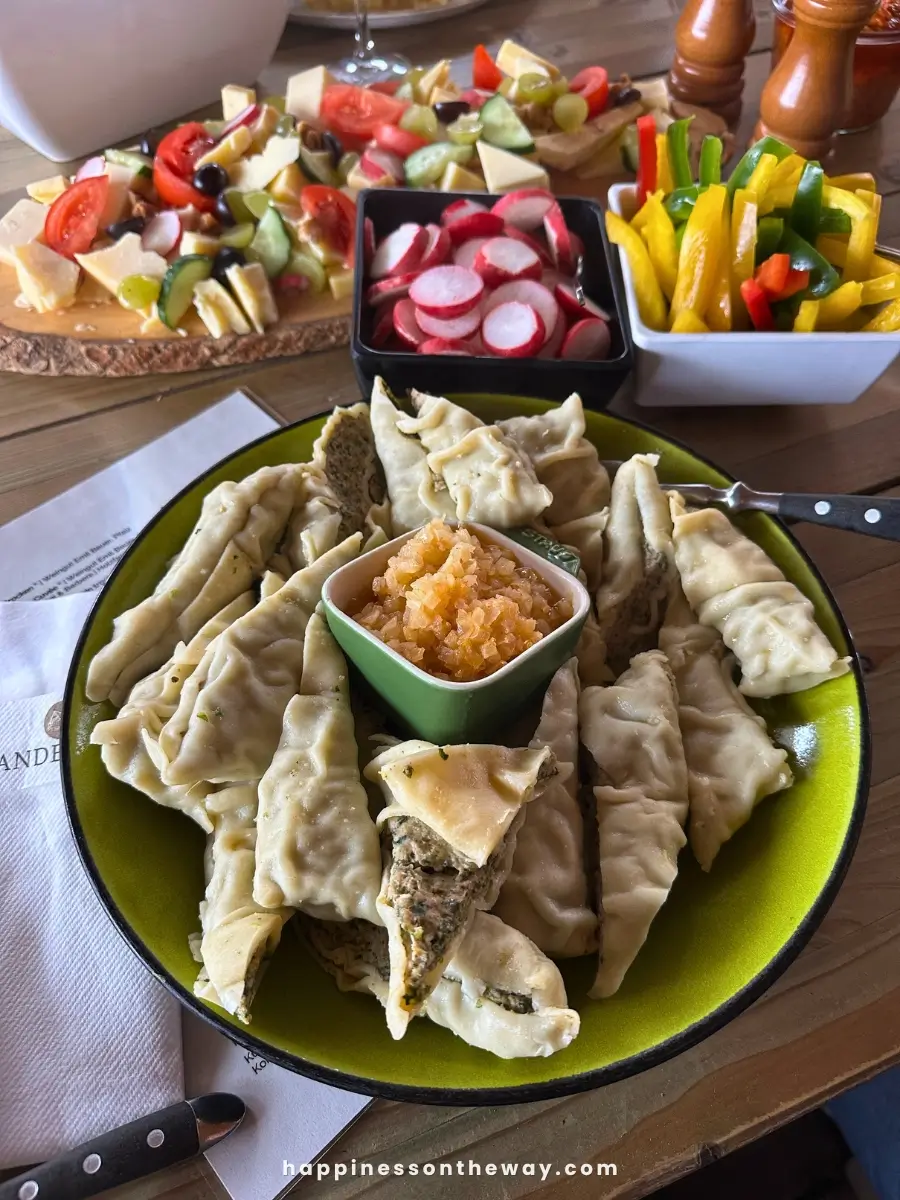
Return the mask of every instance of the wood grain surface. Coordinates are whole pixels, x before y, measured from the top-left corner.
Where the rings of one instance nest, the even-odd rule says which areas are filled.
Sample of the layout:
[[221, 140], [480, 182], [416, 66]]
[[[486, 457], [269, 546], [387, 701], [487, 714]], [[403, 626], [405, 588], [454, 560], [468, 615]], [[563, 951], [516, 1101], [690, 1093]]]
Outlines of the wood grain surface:
[[[896, 735], [900, 685], [900, 545], [800, 525], [795, 530], [834, 590], [870, 669], [867, 682], [874, 737], [873, 785], [863, 835], [846, 882], [809, 947], [771, 990], [748, 1011], [701, 1045], [651, 1072], [595, 1092], [558, 1101], [491, 1109], [443, 1109], [377, 1102], [340, 1141], [327, 1162], [499, 1162], [616, 1163], [616, 1177], [482, 1178], [348, 1178], [336, 1182], [299, 1181], [289, 1194], [299, 1200], [396, 1200], [535, 1197], [541, 1200], [590, 1200], [641, 1196], [812, 1108], [829, 1096], [900, 1060], [900, 740]], [[289, 421], [358, 395], [348, 353], [342, 349], [257, 367], [134, 379], [46, 379], [8, 376], [0, 378], [0, 522], [16, 516], [169, 429], [244, 383]], [[900, 494], [900, 368], [893, 368], [853, 406], [736, 410], [636, 410], [617, 400], [615, 411], [652, 422], [758, 488]], [[419, 60], [469, 53], [473, 42], [515, 37], [573, 70], [592, 61], [639, 76], [668, 69], [678, 5], [667, 0], [496, 0], [483, 8], [447, 23], [378, 35], [383, 44]], [[884, 240], [900, 235], [900, 109], [896, 105], [878, 128], [840, 141], [834, 169], [873, 169], [885, 194]], [[344, 54], [350, 37], [289, 26], [262, 84], [266, 92], [281, 88], [291, 71]], [[109, 1194], [123, 1200], [207, 1200], [224, 1194], [202, 1160]], [[772, 17], [767, 2], [757, 0], [758, 29], [748, 68], [742, 131], [748, 135], [767, 70]], [[0, 200], [51, 169], [20, 143], [0, 135]]]

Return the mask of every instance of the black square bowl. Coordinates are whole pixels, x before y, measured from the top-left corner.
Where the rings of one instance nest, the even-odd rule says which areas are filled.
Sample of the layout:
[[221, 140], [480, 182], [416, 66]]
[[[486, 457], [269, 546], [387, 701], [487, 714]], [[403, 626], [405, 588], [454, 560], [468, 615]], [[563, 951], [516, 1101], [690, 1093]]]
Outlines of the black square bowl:
[[[609, 250], [602, 210], [594, 201], [576, 197], [558, 197], [568, 227], [580, 236], [585, 246], [583, 279], [585, 294], [616, 318], [611, 323], [611, 355], [604, 361], [571, 361], [519, 358], [440, 356], [373, 348], [370, 342], [374, 312], [363, 300], [371, 281], [363, 269], [356, 271], [351, 347], [356, 373], [364, 396], [369, 397], [375, 377], [381, 375], [391, 389], [399, 394], [413, 388], [432, 393], [498, 393], [561, 400], [577, 390], [587, 408], [602, 409], [608, 405], [633, 368], [633, 350], [618, 262]], [[367, 217], [373, 222], [376, 243], [404, 223], [439, 224], [444, 209], [464, 197], [482, 203], [498, 198], [479, 193], [445, 192], [409, 189], [372, 189], [361, 192], [357, 206], [356, 263], [364, 264], [364, 222]]]

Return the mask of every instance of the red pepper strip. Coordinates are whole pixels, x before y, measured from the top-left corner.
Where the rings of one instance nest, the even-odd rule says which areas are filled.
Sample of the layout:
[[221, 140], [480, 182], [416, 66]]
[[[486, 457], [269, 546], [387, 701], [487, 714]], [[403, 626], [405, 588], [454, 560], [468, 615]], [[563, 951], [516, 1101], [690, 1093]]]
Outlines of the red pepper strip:
[[766, 293], [757, 281], [751, 278], [742, 282], [740, 292], [754, 328], [759, 331], [770, 331], [775, 329], [775, 322]]
[[772, 297], [772, 299], [782, 300], [787, 299], [808, 288], [810, 274], [809, 270], [803, 270], [791, 268], [788, 274], [787, 281], [777, 296]]
[[643, 205], [648, 195], [656, 190], [657, 178], [656, 122], [652, 112], [638, 118], [636, 123], [639, 150], [637, 182], [637, 197], [638, 209]]
[[473, 88], [489, 91], [496, 91], [504, 79], [503, 72], [498, 68], [483, 43], [475, 46], [473, 54]]
[[787, 284], [789, 273], [791, 269], [790, 256], [786, 253], [774, 253], [757, 270], [755, 276], [756, 281], [770, 299], [777, 298]]

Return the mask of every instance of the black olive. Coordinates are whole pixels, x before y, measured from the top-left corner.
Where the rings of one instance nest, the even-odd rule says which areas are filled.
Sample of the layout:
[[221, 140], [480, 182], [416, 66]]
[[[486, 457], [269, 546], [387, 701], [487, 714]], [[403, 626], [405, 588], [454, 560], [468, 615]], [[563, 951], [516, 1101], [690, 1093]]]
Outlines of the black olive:
[[151, 130], [146, 133], [142, 138], [140, 144], [140, 152], [145, 155], [151, 158], [155, 156], [160, 140], [159, 134]]
[[461, 116], [469, 112], [471, 107], [469, 103], [463, 100], [456, 100], [452, 101], [444, 101], [436, 103], [433, 107], [435, 114], [441, 123], [450, 124]]
[[230, 183], [227, 171], [220, 165], [216, 163], [208, 163], [195, 170], [192, 182], [195, 189], [208, 196], [218, 196]]
[[329, 131], [324, 131], [322, 135], [322, 140], [324, 148], [328, 151], [332, 159], [333, 165], [336, 167], [344, 153], [344, 147], [338, 138]]
[[112, 224], [105, 230], [108, 236], [117, 241], [127, 233], [134, 233], [141, 234], [146, 224], [146, 220], [141, 217], [133, 217], [128, 219]]
[[641, 94], [637, 88], [633, 87], [625, 87], [614, 94], [612, 98], [611, 107], [617, 107], [632, 103], [641, 99]]
[[223, 286], [227, 286], [226, 272], [232, 265], [244, 265], [247, 257], [238, 249], [230, 247], [223, 247], [216, 253], [213, 264], [212, 273], [213, 278], [217, 279]]
[[222, 226], [234, 226], [237, 222], [229, 203], [225, 192], [221, 192], [216, 198], [215, 211], [215, 215], [217, 219]]

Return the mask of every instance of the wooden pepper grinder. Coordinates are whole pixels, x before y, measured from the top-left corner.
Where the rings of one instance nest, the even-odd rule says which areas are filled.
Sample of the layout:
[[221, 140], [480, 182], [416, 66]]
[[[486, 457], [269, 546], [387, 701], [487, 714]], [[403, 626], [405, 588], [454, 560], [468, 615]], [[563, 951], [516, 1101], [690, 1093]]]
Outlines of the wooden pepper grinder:
[[744, 61], [754, 39], [756, 25], [752, 0], [688, 0], [678, 21], [675, 37], [676, 51], [669, 78], [669, 90], [678, 99], [688, 104], [707, 108], [717, 113], [730, 125], [735, 125], [740, 115], [744, 82]]
[[808, 158], [823, 159], [831, 152], [835, 132], [840, 129], [849, 110], [852, 93], [852, 67], [856, 38], [878, 6], [878, 0], [794, 0], [795, 33], [787, 49], [764, 87], [755, 137], [772, 134], [789, 144], [801, 155]]

